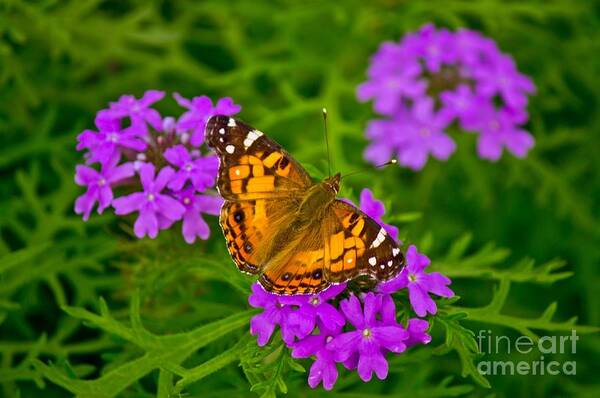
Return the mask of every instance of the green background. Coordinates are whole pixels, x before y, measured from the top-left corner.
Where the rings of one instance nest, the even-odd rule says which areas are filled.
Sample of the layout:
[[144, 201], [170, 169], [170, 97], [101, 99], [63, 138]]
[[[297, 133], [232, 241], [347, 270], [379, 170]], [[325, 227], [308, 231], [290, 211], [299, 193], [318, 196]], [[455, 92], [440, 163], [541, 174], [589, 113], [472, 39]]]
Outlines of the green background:
[[[380, 396], [600, 396], [597, 370], [600, 348], [595, 326], [599, 325], [600, 197], [599, 27], [600, 5], [597, 1], [370, 1], [310, 2], [222, 1], [2, 1], [0, 12], [0, 396], [177, 397], [273, 396], [287, 390], [289, 396], [375, 397]], [[450, 131], [459, 148], [447, 163], [431, 160], [421, 173], [395, 168], [369, 171], [346, 181], [341, 195], [355, 199], [362, 188], [369, 187], [387, 204], [386, 222], [399, 225], [404, 242], [414, 243], [434, 260], [432, 267], [452, 277], [459, 302], [439, 301], [440, 312], [433, 322], [433, 342], [392, 359], [389, 379], [363, 384], [355, 374], [344, 371], [333, 393], [309, 389], [299, 366], [309, 367], [310, 361], [291, 362], [276, 337], [272, 345], [259, 351], [247, 332], [247, 319], [254, 313], [246, 304], [250, 279], [238, 273], [228, 258], [214, 217], [210, 222], [214, 233], [210, 241], [186, 246], [177, 229], [162, 232], [156, 241], [132, 239], [130, 219], [93, 215], [87, 224], [72, 212], [73, 201], [83, 190], [73, 184], [74, 167], [82, 158], [75, 150], [75, 136], [92, 125], [95, 112], [125, 92], [140, 96], [146, 89], [160, 89], [190, 97], [205, 94], [214, 99], [229, 95], [244, 108], [239, 116], [274, 137], [317, 177], [327, 170], [320, 109], [327, 106], [333, 168], [344, 173], [366, 166], [361, 155], [366, 143], [362, 132], [373, 115], [368, 104], [357, 104], [355, 87], [364, 80], [369, 57], [383, 40], [397, 40], [427, 22], [453, 29], [464, 27], [480, 30], [516, 59], [520, 70], [533, 78], [538, 90], [530, 102], [528, 127], [537, 144], [523, 161], [506, 154], [495, 164], [475, 157], [475, 136]], [[473, 367], [481, 360], [538, 360], [540, 353], [476, 355], [469, 331], [489, 330], [510, 337], [570, 334], [576, 316], [580, 337], [576, 354], [547, 355], [544, 360], [577, 361], [577, 376], [478, 376]], [[165, 115], [182, 113], [170, 97], [157, 106]]]

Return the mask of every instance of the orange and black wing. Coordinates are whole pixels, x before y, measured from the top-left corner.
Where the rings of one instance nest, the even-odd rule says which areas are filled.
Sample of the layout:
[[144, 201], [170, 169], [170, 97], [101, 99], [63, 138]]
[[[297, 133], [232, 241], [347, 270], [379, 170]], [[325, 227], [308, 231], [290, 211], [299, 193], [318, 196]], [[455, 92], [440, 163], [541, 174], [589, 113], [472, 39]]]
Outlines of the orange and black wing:
[[263, 273], [259, 279], [262, 286], [268, 291], [278, 294], [286, 295], [301, 294], [310, 294], [318, 292], [328, 287], [330, 283], [325, 277], [326, 262], [324, 241], [326, 241], [319, 224], [315, 223], [312, 227], [297, 230], [292, 227], [285, 230], [285, 236], [280, 235], [274, 239], [273, 244], [277, 246], [279, 240], [285, 240], [284, 250], [272, 250], [276, 254], [265, 264]]
[[259, 131], [239, 120], [226, 116], [213, 116], [208, 121], [205, 134], [208, 145], [213, 148], [219, 157], [220, 163], [217, 185], [220, 193], [226, 200], [236, 201], [245, 200], [287, 198], [300, 198], [312, 184], [312, 180], [306, 171], [278, 144]]
[[294, 214], [293, 209], [289, 207], [292, 203], [279, 199], [256, 199], [240, 201], [225, 201], [221, 209], [220, 224], [226, 240], [229, 253], [241, 272], [253, 274], [259, 273], [269, 258], [270, 243], [274, 240], [279, 231], [291, 222]]
[[325, 277], [329, 282], [336, 283], [347, 281], [362, 275], [367, 275], [378, 281], [388, 280], [396, 276], [405, 264], [405, 259], [402, 251], [398, 245], [377, 222], [353, 205], [337, 199], [330, 208], [328, 219], [323, 225], [327, 237], [325, 241], [325, 254], [326, 260]]
[[377, 222], [354, 206], [337, 199], [331, 206], [325, 219], [314, 223], [302, 231], [288, 231], [286, 250], [281, 251], [267, 262], [259, 281], [268, 291], [284, 295], [297, 294], [315, 294], [332, 284], [345, 282], [362, 275], [366, 275], [377, 281], [386, 281], [396, 276], [405, 264], [403, 252], [398, 245]]
[[219, 158], [220, 162], [217, 186], [221, 195], [226, 199], [221, 210], [220, 221], [231, 257], [241, 271], [254, 274], [260, 272], [269, 258], [269, 244], [283, 227], [289, 224], [297, 206], [312, 183], [310, 176], [281, 146], [259, 131], [239, 120], [225, 116], [213, 116], [208, 120], [205, 135], [208, 145], [214, 149]]

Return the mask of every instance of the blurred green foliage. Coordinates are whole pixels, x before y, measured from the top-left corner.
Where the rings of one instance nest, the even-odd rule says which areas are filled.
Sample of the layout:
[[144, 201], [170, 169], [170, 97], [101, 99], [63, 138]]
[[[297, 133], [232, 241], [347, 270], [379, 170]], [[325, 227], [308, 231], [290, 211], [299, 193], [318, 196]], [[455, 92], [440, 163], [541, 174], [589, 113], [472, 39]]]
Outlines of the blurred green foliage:
[[[381, 396], [600, 396], [595, 366], [600, 354], [600, 342], [593, 326], [576, 326], [581, 336], [576, 354], [547, 356], [577, 361], [577, 376], [480, 376], [474, 366], [481, 360], [472, 332], [491, 329], [495, 334], [539, 336], [569, 333], [574, 324], [600, 325], [598, 264], [600, 260], [600, 134], [599, 93], [600, 5], [595, 1], [383, 1], [303, 2], [281, 1], [34, 1], [0, 0], [0, 396], [13, 397], [176, 397], [271, 396], [287, 391], [288, 396], [376, 397]], [[247, 332], [249, 279], [238, 273], [228, 257], [213, 218], [213, 239], [188, 247], [176, 231], [164, 232], [156, 241], [133, 239], [128, 221], [106, 214], [84, 223], [72, 213], [73, 199], [82, 192], [73, 183], [73, 167], [81, 159], [74, 149], [77, 132], [92, 125], [94, 113], [124, 92], [138, 95], [151, 88], [194, 95], [231, 96], [243, 106], [242, 118], [273, 136], [317, 175], [326, 169], [320, 109], [327, 106], [334, 169], [345, 173], [364, 166], [361, 154], [366, 142], [362, 132], [372, 115], [369, 106], [355, 102], [355, 86], [364, 79], [369, 57], [383, 40], [393, 40], [429, 21], [451, 28], [476, 28], [497, 41], [503, 51], [513, 54], [521, 70], [531, 76], [539, 89], [529, 108], [536, 147], [524, 161], [506, 155], [496, 164], [475, 157], [474, 136], [454, 134], [459, 151], [446, 163], [431, 161], [420, 174], [392, 167], [348, 179], [341, 195], [355, 199], [361, 188], [369, 187], [387, 203], [387, 221], [400, 225], [404, 241], [414, 243], [432, 258], [434, 267], [450, 276], [461, 301], [440, 301], [431, 344], [392, 359], [389, 379], [365, 384], [346, 371], [332, 393], [307, 388], [304, 362], [292, 361], [275, 337], [272, 345], [260, 350]], [[164, 113], [181, 113], [169, 99], [159, 106]], [[515, 353], [487, 360], [527, 358]]]

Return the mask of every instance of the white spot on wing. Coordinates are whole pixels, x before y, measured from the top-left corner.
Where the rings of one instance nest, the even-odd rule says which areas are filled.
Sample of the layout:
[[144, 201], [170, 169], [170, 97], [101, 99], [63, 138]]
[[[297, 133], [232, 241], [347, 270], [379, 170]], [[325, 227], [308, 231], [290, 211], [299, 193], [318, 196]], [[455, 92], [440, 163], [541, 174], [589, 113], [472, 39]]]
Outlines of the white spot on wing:
[[224, 128], [220, 128], [218, 132], [219, 132], [219, 134], [223, 135], [225, 134], [225, 130]]
[[225, 149], [228, 153], [233, 154], [235, 150], [235, 147], [232, 145], [227, 145]]
[[245, 148], [248, 149], [254, 142], [258, 138], [263, 135], [263, 133], [257, 130], [251, 130], [247, 135], [243, 143], [244, 143]]
[[227, 126], [231, 127], [235, 127], [236, 125], [235, 119], [231, 118], [229, 118]]
[[373, 242], [372, 242], [370, 247], [372, 248], [376, 248], [380, 246], [380, 245], [385, 239], [386, 235], [386, 231], [382, 228], [381, 228], [377, 236]]
[[391, 260], [389, 260], [387, 264], [389, 268], [390, 267], [393, 265], [393, 261]]
[[398, 248], [393, 248], [392, 251], [393, 256], [395, 257], [400, 253], [400, 249]]
[[368, 260], [368, 261], [371, 266], [375, 266], [377, 261], [376, 257], [370, 257]]

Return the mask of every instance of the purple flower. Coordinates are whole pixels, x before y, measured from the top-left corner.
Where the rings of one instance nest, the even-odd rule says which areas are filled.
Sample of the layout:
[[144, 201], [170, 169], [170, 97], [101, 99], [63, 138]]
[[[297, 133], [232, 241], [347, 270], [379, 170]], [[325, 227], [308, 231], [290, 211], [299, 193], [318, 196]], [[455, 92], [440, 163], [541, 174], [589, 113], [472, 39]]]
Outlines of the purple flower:
[[428, 344], [431, 340], [431, 336], [426, 332], [429, 327], [429, 323], [427, 321], [417, 318], [411, 318], [408, 322], [407, 330], [409, 334], [409, 338], [404, 342], [408, 348], [417, 344]]
[[381, 381], [387, 377], [388, 365], [383, 353], [387, 351], [398, 353], [403, 352], [406, 348], [404, 341], [409, 337], [408, 332], [400, 326], [394, 324], [386, 325], [377, 320], [376, 316], [382, 305], [382, 296], [369, 292], [364, 297], [364, 310], [357, 297], [353, 295], [348, 299], [342, 301], [340, 305], [346, 318], [356, 329], [339, 335], [327, 344], [327, 348], [334, 352], [335, 361], [348, 361], [353, 355], [358, 354], [358, 374], [364, 382], [371, 380], [373, 371]]
[[193, 97], [191, 101], [183, 97], [179, 94], [175, 92], [174, 97], [179, 105], [188, 109], [179, 119], [177, 123], [177, 132], [181, 134], [191, 130], [191, 138], [190, 142], [192, 146], [200, 146], [204, 140], [204, 132], [207, 121], [211, 116], [219, 114], [230, 116], [236, 114], [241, 110], [241, 106], [234, 104], [232, 99], [228, 97], [219, 99], [215, 107], [214, 107], [211, 99], [206, 96]]
[[428, 293], [432, 293], [439, 296], [446, 297], [454, 297], [453, 291], [447, 287], [451, 282], [449, 278], [437, 272], [429, 273], [425, 273], [424, 270], [430, 263], [429, 258], [423, 254], [419, 253], [414, 245], [410, 245], [406, 254], [406, 261], [407, 265], [403, 268], [399, 275], [393, 279], [379, 284], [377, 290], [383, 293], [391, 294], [403, 288], [408, 288], [409, 298], [411, 305], [418, 316], [422, 317], [429, 313], [434, 315], [437, 311], [437, 307], [435, 303]]
[[185, 213], [183, 214], [182, 231], [185, 241], [189, 244], [193, 244], [197, 236], [206, 241], [210, 235], [210, 230], [208, 225], [202, 217], [202, 213], [213, 215], [219, 215], [223, 200], [220, 196], [200, 195], [195, 194], [194, 188], [190, 187], [176, 194], [180, 202], [185, 208]]
[[279, 298], [281, 303], [300, 307], [290, 314], [288, 320], [289, 327], [296, 329], [298, 337], [301, 338], [311, 333], [319, 320], [323, 326], [331, 330], [342, 327], [345, 323], [345, 319], [332, 304], [326, 302], [332, 299], [346, 289], [346, 283], [333, 285], [319, 293], [312, 295], [299, 295]]
[[446, 160], [453, 153], [456, 147], [455, 142], [444, 133], [444, 128], [448, 125], [448, 121], [444, 115], [434, 111], [433, 100], [429, 98], [424, 98], [413, 105], [412, 119], [405, 126], [406, 130], [405, 134], [397, 139], [398, 145], [398, 159], [399, 163], [415, 170], [421, 170], [426, 163], [429, 152], [437, 159]]
[[447, 114], [440, 112], [435, 112], [433, 108], [433, 101], [429, 98], [423, 98], [416, 102], [410, 113], [402, 113], [397, 120], [382, 121], [370, 125], [367, 131], [367, 136], [374, 139], [374, 143], [366, 150], [365, 157], [375, 163], [389, 160], [395, 151], [397, 155], [399, 163], [416, 171], [423, 168], [430, 153], [437, 159], [446, 160], [454, 151], [456, 147], [455, 142], [444, 133], [444, 129], [448, 124]]
[[496, 44], [492, 39], [484, 37], [480, 32], [462, 28], [460, 28], [454, 35], [453, 43], [456, 48], [457, 57], [459, 62], [464, 66], [463, 71], [469, 73], [479, 67], [490, 65], [495, 56], [501, 52]]
[[[77, 199], [74, 210], [87, 219], [97, 202], [99, 214], [112, 203], [118, 216], [135, 212], [139, 212], [134, 228], [135, 235], [141, 238], [145, 236], [156, 237], [159, 230], [170, 228], [182, 218], [182, 234], [187, 243], [193, 243], [197, 238], [208, 239], [210, 230], [202, 214], [219, 215], [222, 198], [203, 193], [214, 187], [218, 168], [218, 159], [214, 155], [202, 156], [204, 149], [191, 147], [189, 133], [177, 134], [178, 122], [174, 116], [163, 117], [150, 106], [164, 97], [164, 91], [148, 90], [140, 100], [131, 95], [123, 95], [107, 109], [98, 112], [95, 121], [98, 131], [86, 130], [79, 135], [77, 149], [85, 150], [84, 157], [86, 164], [100, 163], [100, 173], [87, 166], [77, 166], [76, 182], [88, 187], [88, 192]], [[227, 112], [240, 109], [229, 99], [221, 99], [215, 108], [210, 105], [211, 111]], [[127, 185], [127, 191], [136, 193], [113, 200], [113, 190], [116, 184], [108, 184], [107, 181]], [[115, 170], [119, 158], [126, 158], [126, 165]], [[121, 179], [121, 174], [134, 178]], [[158, 174], [155, 179], [155, 167]], [[167, 161], [169, 166], [163, 167]]]
[[443, 64], [450, 64], [456, 62], [457, 54], [453, 45], [453, 34], [445, 29], [441, 29], [437, 30], [433, 24], [425, 24], [414, 37], [412, 41], [407, 46], [413, 50], [413, 53], [423, 60], [428, 70], [433, 73], [439, 72]]
[[[373, 58], [373, 64], [369, 70], [370, 80], [358, 86], [357, 96], [362, 103], [373, 98], [375, 111], [385, 115], [392, 115], [402, 106], [401, 97], [418, 98], [425, 94], [427, 83], [420, 76], [422, 68], [418, 60], [407, 57], [399, 46], [393, 43], [383, 43], [379, 53]], [[400, 69], [398, 65], [400, 59], [404, 60]]]
[[374, 198], [373, 193], [368, 189], [366, 188], [361, 191], [360, 198], [360, 209], [380, 224], [389, 234], [395, 241], [398, 241], [398, 228], [394, 226], [387, 224], [382, 221], [382, 217], [385, 213], [385, 209], [384, 204], [380, 201]]
[[280, 302], [280, 296], [266, 292], [258, 282], [252, 285], [252, 293], [247, 300], [252, 307], [265, 309], [262, 313], [255, 316], [250, 320], [250, 331], [252, 335], [257, 335], [257, 342], [259, 346], [263, 346], [267, 344], [274, 330], [276, 325], [280, 326], [282, 338], [285, 343], [289, 345], [293, 343], [296, 336], [293, 329], [289, 326], [288, 317], [292, 310], [291, 306], [287, 306]]
[[164, 218], [166, 224], [181, 219], [186, 210], [177, 200], [168, 195], [161, 193], [169, 182], [175, 172], [171, 167], [164, 167], [155, 178], [155, 168], [153, 164], [145, 163], [140, 166], [140, 176], [143, 192], [137, 192], [114, 200], [113, 205], [116, 215], [122, 215], [137, 211], [139, 215], [135, 223], [134, 228], [135, 235], [139, 238], [143, 238], [146, 234], [151, 238], [155, 238], [158, 234], [160, 218]]
[[364, 153], [364, 158], [371, 163], [375, 165], [379, 165], [387, 162], [395, 156], [395, 146], [392, 141], [400, 134], [401, 125], [392, 120], [384, 120], [378, 119], [369, 121], [366, 131], [366, 137], [371, 140]]
[[76, 214], [83, 214], [83, 219], [88, 220], [90, 214], [96, 202], [98, 202], [98, 213], [101, 214], [111, 203], [113, 199], [113, 194], [111, 185], [124, 179], [134, 175], [133, 163], [127, 163], [117, 166], [120, 156], [117, 155], [102, 165], [100, 173], [91, 167], [80, 165], [76, 166], [76, 170], [75, 181], [78, 185], [87, 186], [86, 193], [78, 197], [75, 203], [75, 210]]
[[478, 118], [471, 123], [481, 132], [477, 145], [477, 150], [480, 157], [496, 161], [501, 157], [503, 147], [506, 147], [515, 157], [523, 158], [534, 145], [534, 139], [528, 132], [518, 127], [516, 123], [520, 116], [506, 109], [498, 111], [488, 108], [482, 108]]
[[315, 388], [318, 384], [323, 383], [323, 387], [327, 390], [331, 390], [338, 378], [338, 372], [333, 351], [327, 348], [327, 344], [331, 342], [340, 332], [343, 326], [335, 325], [333, 329], [327, 327], [320, 321], [318, 321], [319, 334], [315, 334], [308, 336], [301, 340], [292, 344], [292, 357], [297, 358], [306, 358], [312, 356], [316, 357], [310, 369], [308, 379], [308, 383], [311, 388]]
[[[456, 120], [463, 130], [473, 130], [484, 135], [479, 151], [481, 157], [494, 160], [501, 155], [501, 147], [506, 146], [519, 157], [524, 156], [533, 144], [533, 139], [517, 126], [527, 121], [526, 105], [528, 96], [536, 90], [530, 78], [519, 72], [512, 57], [501, 53], [494, 41], [476, 32], [464, 29], [454, 32], [428, 24], [415, 33], [409, 33], [398, 43], [384, 42], [371, 60], [367, 81], [358, 87], [357, 96], [360, 101], [372, 100], [375, 111], [388, 119], [370, 121], [365, 135], [372, 141], [363, 154], [366, 160], [375, 164], [384, 163], [396, 154], [401, 165], [417, 170], [423, 169], [429, 154], [441, 160], [447, 160], [455, 149], [455, 142], [445, 134], [444, 129]], [[513, 131], [507, 134], [486, 136], [483, 128], [476, 124], [481, 117], [481, 110], [487, 108], [496, 112], [500, 109], [509, 109], [512, 114], [519, 115], [513, 122]]]
[[78, 141], [77, 150], [88, 149], [90, 152], [88, 158], [88, 163], [98, 162], [103, 164], [111, 159], [116, 155], [120, 149], [129, 149], [135, 151], [145, 151], [147, 144], [137, 136], [136, 132], [130, 128], [121, 130], [119, 120], [111, 117], [106, 109], [97, 113], [95, 123], [99, 131], [85, 130], [77, 137]]
[[477, 81], [477, 92], [482, 96], [490, 98], [497, 94], [501, 95], [506, 105], [516, 109], [525, 107], [527, 104], [527, 94], [535, 93], [535, 87], [530, 79], [526, 76], [518, 72], [513, 58], [508, 55], [499, 54], [494, 57], [494, 63], [488, 66], [476, 69], [474, 74]]
[[147, 122], [155, 131], [162, 131], [162, 119], [158, 111], [154, 110], [150, 106], [164, 97], [165, 92], [156, 90], [149, 90], [144, 93], [142, 98], [138, 100], [132, 95], [122, 95], [117, 102], [111, 102], [109, 111], [112, 116], [120, 119], [125, 117], [129, 117], [131, 122], [131, 130], [141, 137], [145, 137], [148, 133], [148, 129]]
[[469, 125], [473, 120], [477, 118], [480, 109], [487, 104], [487, 100], [474, 94], [471, 88], [465, 84], [461, 84], [453, 91], [449, 90], [441, 93], [440, 97], [442, 104], [441, 113], [449, 120], [456, 118], [460, 121], [462, 127], [466, 129], [466, 125]]
[[219, 162], [216, 156], [199, 157], [193, 158], [185, 147], [186, 146], [180, 144], [168, 149], [164, 152], [164, 156], [167, 161], [173, 165], [178, 167], [179, 169], [171, 180], [168, 185], [169, 188], [176, 191], [181, 190], [187, 181], [190, 181], [195, 189], [199, 192], [204, 192], [206, 189], [215, 185], [215, 180], [218, 169]]

